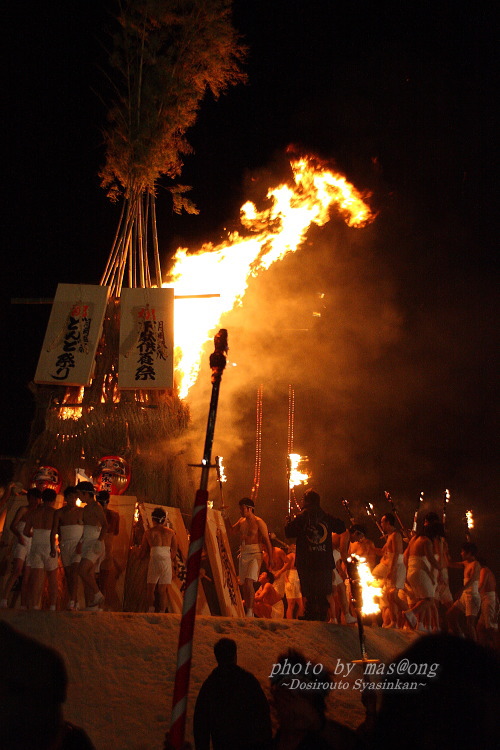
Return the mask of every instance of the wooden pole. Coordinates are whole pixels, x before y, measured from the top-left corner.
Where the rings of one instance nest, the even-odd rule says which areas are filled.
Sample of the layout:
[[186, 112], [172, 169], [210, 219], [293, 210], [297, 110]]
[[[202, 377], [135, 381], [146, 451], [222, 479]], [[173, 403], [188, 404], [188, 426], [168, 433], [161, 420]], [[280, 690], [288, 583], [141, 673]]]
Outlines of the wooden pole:
[[187, 709], [187, 701], [190, 677], [197, 595], [201, 557], [204, 544], [208, 495], [207, 490], [215, 425], [221, 379], [226, 365], [227, 341], [227, 330], [221, 329], [214, 339], [215, 349], [210, 358], [212, 389], [203, 457], [200, 467], [201, 471], [200, 487], [196, 493], [190, 533], [190, 543], [187, 560], [186, 585], [180, 629], [177, 656], [177, 668], [174, 686], [170, 732], [167, 734], [165, 746], [181, 750], [184, 741]]

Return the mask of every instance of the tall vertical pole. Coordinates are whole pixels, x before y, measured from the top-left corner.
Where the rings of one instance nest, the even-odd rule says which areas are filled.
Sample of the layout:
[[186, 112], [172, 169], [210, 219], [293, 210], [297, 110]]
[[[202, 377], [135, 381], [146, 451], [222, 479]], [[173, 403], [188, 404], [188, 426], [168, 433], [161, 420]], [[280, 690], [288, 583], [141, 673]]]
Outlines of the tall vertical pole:
[[208, 495], [207, 490], [215, 425], [221, 379], [226, 365], [226, 354], [228, 349], [227, 330], [221, 328], [214, 340], [215, 349], [210, 358], [212, 391], [201, 470], [200, 486], [196, 493], [190, 533], [190, 541], [186, 569], [186, 587], [184, 596], [177, 655], [177, 668], [174, 686], [170, 732], [167, 736], [165, 746], [181, 750], [184, 741], [187, 709], [187, 701], [190, 675], [199, 574], [205, 532]]

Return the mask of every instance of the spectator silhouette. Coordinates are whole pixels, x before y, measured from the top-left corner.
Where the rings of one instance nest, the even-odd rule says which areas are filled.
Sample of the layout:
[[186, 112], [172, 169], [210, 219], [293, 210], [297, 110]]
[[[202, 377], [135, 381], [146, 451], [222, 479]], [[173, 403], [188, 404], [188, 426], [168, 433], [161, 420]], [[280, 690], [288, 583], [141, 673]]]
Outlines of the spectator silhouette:
[[222, 638], [214, 645], [214, 654], [218, 665], [204, 682], [197, 697], [193, 721], [193, 731], [196, 750], [209, 750], [211, 739], [213, 750], [269, 750], [272, 736], [269, 705], [265, 695], [257, 679], [250, 673], [237, 665], [237, 647], [234, 639]]
[[279, 656], [277, 662], [273, 666], [271, 676], [271, 694], [278, 721], [278, 731], [274, 739], [273, 747], [277, 750], [326, 750], [332, 748], [347, 750], [354, 750], [358, 745], [356, 733], [338, 722], [326, 718], [326, 699], [330, 691], [332, 677], [325, 668], [307, 659], [298, 651], [291, 649]]
[[62, 705], [65, 701], [68, 681], [63, 659], [57, 652], [18, 632], [5, 622], [0, 620], [0, 749], [5, 750], [95, 750], [85, 731], [63, 720]]
[[[499, 689], [500, 666], [498, 655], [469, 640], [443, 634], [424, 636], [408, 649], [395, 661], [394, 677], [386, 678], [396, 685], [384, 691], [381, 708], [378, 715], [373, 747], [379, 750], [395, 750], [403, 745], [406, 750], [455, 750], [477, 748], [484, 750], [498, 747], [499, 737]], [[427, 665], [429, 677], [411, 676], [407, 664]], [[418, 689], [398, 689], [395, 682], [399, 677], [400, 683], [416, 680], [425, 684]]]

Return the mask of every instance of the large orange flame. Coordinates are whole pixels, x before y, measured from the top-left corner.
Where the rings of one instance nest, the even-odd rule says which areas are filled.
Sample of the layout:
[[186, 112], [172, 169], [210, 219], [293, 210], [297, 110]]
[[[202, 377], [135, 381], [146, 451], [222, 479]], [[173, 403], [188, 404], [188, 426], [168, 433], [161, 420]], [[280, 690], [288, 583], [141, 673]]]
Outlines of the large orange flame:
[[364, 615], [377, 614], [380, 610], [380, 599], [382, 596], [382, 590], [377, 581], [372, 575], [367, 562], [364, 558], [353, 554], [352, 557], [356, 558], [360, 585], [362, 593], [362, 604], [361, 613]]
[[176, 296], [218, 293], [220, 297], [200, 299], [177, 299], [175, 305], [174, 339], [176, 343], [176, 361], [177, 381], [181, 398], [185, 397], [197, 378], [202, 347], [211, 337], [223, 313], [231, 310], [237, 304], [241, 304], [249, 279], [296, 250], [303, 241], [312, 223], [322, 227], [329, 219], [330, 209], [335, 206], [349, 226], [361, 227], [374, 218], [360, 193], [342, 175], [328, 170], [317, 160], [310, 157], [304, 157], [291, 161], [294, 185], [284, 184], [268, 190], [269, 207], [260, 211], [250, 200], [241, 207], [241, 223], [252, 235], [243, 237], [236, 232], [229, 235], [228, 240], [214, 247], [211, 243], [205, 244], [196, 253], [180, 247], [175, 253], [173, 267], [164, 286], [173, 286]]
[[288, 455], [289, 459], [290, 471], [289, 484], [290, 490], [297, 486], [308, 482], [311, 477], [310, 473], [304, 471], [299, 469], [299, 464], [308, 460], [307, 457], [292, 453]]

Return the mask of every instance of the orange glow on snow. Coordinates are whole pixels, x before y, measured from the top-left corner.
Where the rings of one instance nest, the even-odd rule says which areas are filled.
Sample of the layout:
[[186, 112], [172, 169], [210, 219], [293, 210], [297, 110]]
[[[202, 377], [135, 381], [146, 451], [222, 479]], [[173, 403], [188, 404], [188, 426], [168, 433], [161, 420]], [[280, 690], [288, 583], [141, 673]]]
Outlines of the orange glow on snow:
[[360, 193], [342, 175], [328, 170], [317, 160], [307, 157], [292, 160], [293, 184], [283, 184], [269, 189], [266, 195], [271, 205], [260, 212], [250, 200], [241, 207], [241, 224], [251, 235], [244, 237], [235, 232], [219, 245], [205, 244], [196, 253], [180, 247], [176, 252], [168, 282], [162, 285], [174, 288], [176, 296], [215, 293], [221, 297], [205, 299], [175, 299], [174, 339], [176, 343], [176, 377], [180, 397], [184, 398], [196, 380], [203, 346], [213, 335], [223, 313], [231, 310], [242, 301], [250, 278], [269, 268], [273, 263], [284, 258], [290, 252], [295, 252], [304, 240], [311, 225], [321, 226], [329, 221], [331, 209], [335, 207], [350, 227], [362, 227], [374, 218]]

